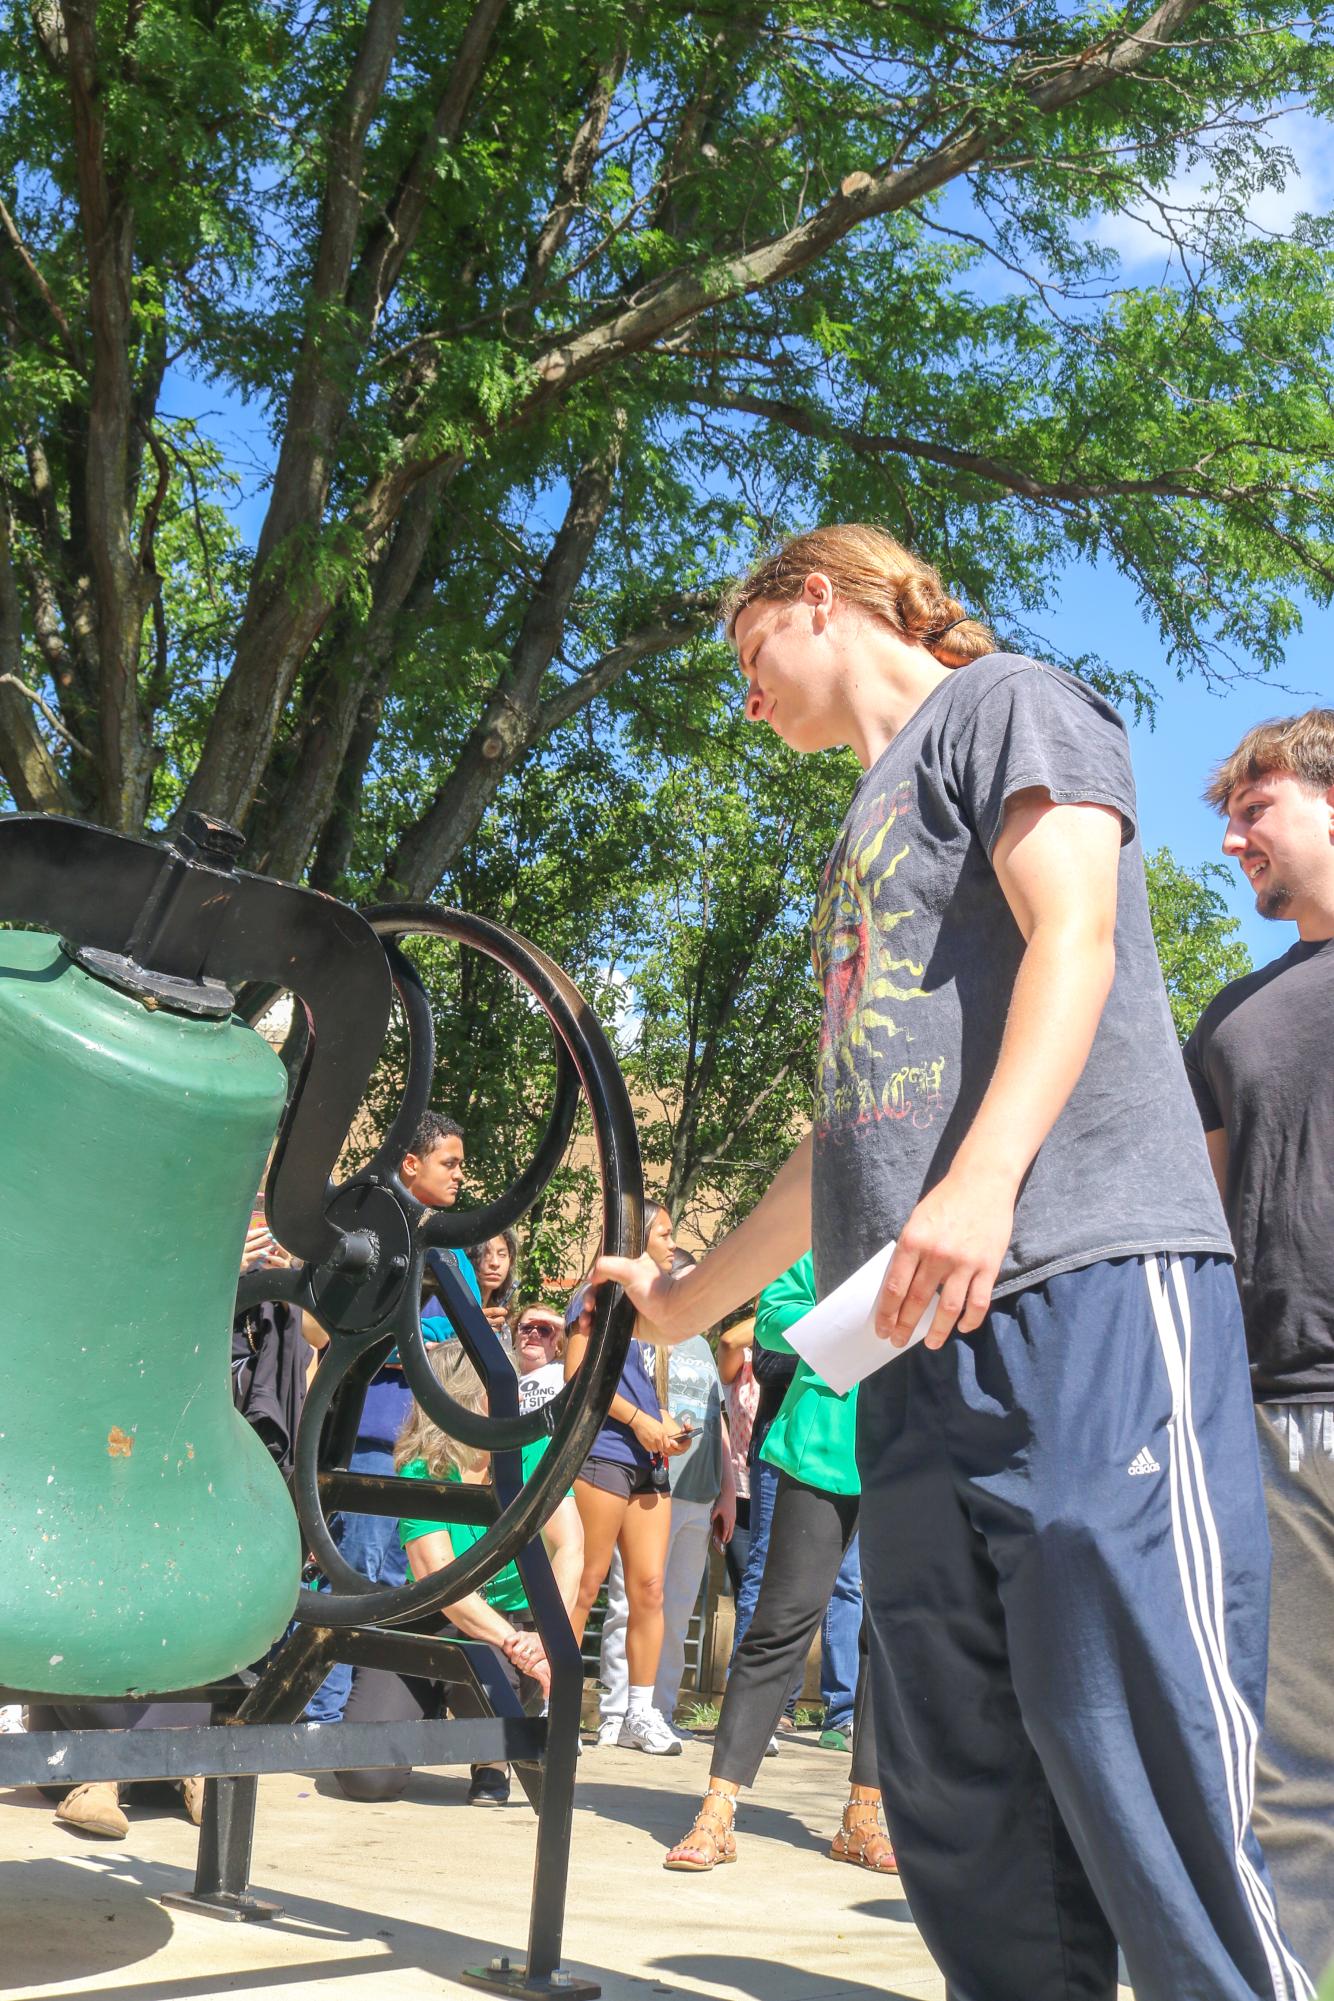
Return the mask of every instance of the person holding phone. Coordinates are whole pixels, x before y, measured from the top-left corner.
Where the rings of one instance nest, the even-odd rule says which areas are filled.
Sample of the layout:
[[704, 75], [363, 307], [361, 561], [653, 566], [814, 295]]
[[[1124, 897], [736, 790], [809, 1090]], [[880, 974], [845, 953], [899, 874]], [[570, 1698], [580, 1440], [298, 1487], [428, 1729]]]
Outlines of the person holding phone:
[[518, 1240], [514, 1229], [508, 1228], [469, 1250], [467, 1254], [477, 1278], [483, 1312], [492, 1328], [503, 1340], [507, 1339], [518, 1279]]
[[[672, 1412], [685, 1448], [669, 1462], [668, 1473], [672, 1500], [664, 1575], [664, 1636], [654, 1691], [654, 1706], [678, 1738], [689, 1735], [677, 1729], [673, 1719], [684, 1669], [687, 1634], [707, 1566], [710, 1541], [724, 1549], [735, 1528], [737, 1499], [719, 1371], [709, 1339], [699, 1335], [670, 1349], [646, 1342], [645, 1361], [651, 1367], [660, 1406]], [[618, 1554], [607, 1577], [608, 1607], [603, 1629], [599, 1673], [602, 1684], [598, 1745], [618, 1745], [627, 1707], [628, 1679], [625, 1645], [629, 1608]], [[688, 1253], [675, 1250], [673, 1270], [695, 1263]]]
[[[680, 1755], [681, 1743], [654, 1702], [664, 1634], [664, 1581], [672, 1505], [667, 1463], [688, 1448], [689, 1433], [661, 1404], [640, 1340], [632, 1340], [610, 1410], [574, 1483], [575, 1498], [585, 1533], [585, 1565], [571, 1621], [578, 1643], [617, 1552], [621, 1557], [628, 1607], [625, 1642], [628, 1676], [625, 1716], [617, 1728], [617, 1745], [655, 1755]], [[578, 1288], [567, 1311], [566, 1378], [573, 1376], [583, 1362], [593, 1323], [594, 1287]], [[674, 1246], [667, 1212], [659, 1207], [647, 1217], [646, 1251], [659, 1269], [669, 1270]]]

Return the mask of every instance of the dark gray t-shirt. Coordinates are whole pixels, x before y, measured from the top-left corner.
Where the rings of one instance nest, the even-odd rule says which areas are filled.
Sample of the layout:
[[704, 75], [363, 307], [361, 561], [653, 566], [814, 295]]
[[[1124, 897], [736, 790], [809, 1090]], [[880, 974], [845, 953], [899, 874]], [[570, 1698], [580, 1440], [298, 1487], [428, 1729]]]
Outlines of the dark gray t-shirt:
[[1334, 1035], [1334, 940], [1297, 943], [1277, 961], [1228, 985], [1211, 1001], [1185, 1048], [1186, 1068], [1205, 1129], [1228, 1133], [1228, 1169], [1225, 1205], [1234, 1243], [1255, 1395], [1259, 1401], [1323, 1401], [1334, 1399]]
[[817, 1290], [823, 1296], [899, 1231], [923, 1192], [943, 1179], [991, 1081], [1024, 942], [990, 862], [1009, 798], [1024, 788], [1044, 788], [1055, 802], [1106, 804], [1122, 817], [1114, 982], [1085, 1069], [1025, 1179], [996, 1293], [1013, 1292], [1063, 1270], [1121, 1256], [1170, 1250], [1230, 1255], [1231, 1248], [1177, 1044], [1151, 932], [1127, 740], [1116, 710], [1075, 679], [1021, 656], [993, 655], [954, 671], [929, 695], [860, 783], [822, 877], [813, 926], [814, 962], [825, 993], [812, 1193]]

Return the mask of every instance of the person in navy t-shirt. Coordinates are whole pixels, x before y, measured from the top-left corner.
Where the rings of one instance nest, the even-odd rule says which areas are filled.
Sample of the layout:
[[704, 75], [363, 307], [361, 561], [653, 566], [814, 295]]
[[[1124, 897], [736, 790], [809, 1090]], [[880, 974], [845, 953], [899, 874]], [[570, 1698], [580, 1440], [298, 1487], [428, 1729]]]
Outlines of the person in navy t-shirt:
[[[625, 1647], [629, 1671], [629, 1707], [618, 1738], [619, 1747], [663, 1755], [680, 1754], [681, 1743], [652, 1702], [663, 1640], [663, 1581], [668, 1545], [671, 1504], [667, 1460], [689, 1447], [690, 1431], [661, 1407], [639, 1340], [631, 1340], [615, 1398], [573, 1487], [585, 1535], [585, 1566], [572, 1622], [578, 1641], [609, 1572], [614, 1550], [621, 1553], [629, 1610]], [[592, 1327], [592, 1291], [585, 1285], [570, 1300], [565, 1365], [567, 1379], [580, 1367]], [[661, 1269], [669, 1269], [675, 1248], [668, 1213], [659, 1207], [647, 1217], [646, 1249]]]

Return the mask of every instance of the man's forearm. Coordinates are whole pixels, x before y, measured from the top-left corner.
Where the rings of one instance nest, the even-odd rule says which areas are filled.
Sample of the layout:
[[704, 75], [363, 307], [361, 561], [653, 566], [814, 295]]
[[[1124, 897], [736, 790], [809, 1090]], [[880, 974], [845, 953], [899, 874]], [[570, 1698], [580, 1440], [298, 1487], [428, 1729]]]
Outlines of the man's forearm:
[[671, 1286], [667, 1321], [658, 1324], [658, 1331], [668, 1341], [678, 1341], [710, 1327], [728, 1313], [752, 1299], [811, 1246], [811, 1167], [813, 1143], [808, 1135], [791, 1154], [754, 1210], [693, 1268], [680, 1274]]
[[1112, 937], [1063, 924], [1036, 927], [1029, 940], [1017, 973], [1009, 1013], [994, 1074], [977, 1113], [956, 1154], [950, 1173], [999, 1181], [1014, 1194], [1071, 1095], [1087, 1061], [1113, 980], [1115, 959]]

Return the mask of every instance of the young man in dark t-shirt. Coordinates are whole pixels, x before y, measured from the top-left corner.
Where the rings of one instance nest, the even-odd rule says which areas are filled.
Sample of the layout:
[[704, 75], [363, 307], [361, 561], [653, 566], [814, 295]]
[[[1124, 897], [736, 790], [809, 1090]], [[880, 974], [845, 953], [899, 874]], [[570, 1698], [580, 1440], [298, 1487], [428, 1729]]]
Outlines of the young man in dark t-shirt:
[[1253, 1746], [1264, 1688], [1268, 1549], [1244, 1345], [1226, 1227], [1182, 1067], [1152, 939], [1125, 731], [1114, 710], [1076, 679], [995, 647], [928, 567], [874, 528], [831, 528], [800, 537], [752, 573], [733, 598], [729, 625], [749, 687], [746, 712], [802, 752], [850, 743], [864, 771], [818, 890], [813, 943], [825, 998], [815, 1125], [753, 1213], [692, 1272], [664, 1280], [643, 1260], [603, 1262], [665, 1339], [680, 1338], [751, 1296], [812, 1243], [821, 1296], [896, 1238], [877, 1309], [877, 1329], [899, 1347], [938, 1295], [927, 1339], [865, 1381], [858, 1406], [863, 1569], [886, 1811], [914, 1918], [945, 1974], [951, 2001], [1114, 2001], [1119, 1942], [1139, 2001], [1302, 2001], [1312, 1987], [1283, 1938], [1249, 1814]]
[[1298, 940], [1275, 962], [1228, 985], [1211, 1002], [1186, 1046], [1186, 1064], [1234, 1240], [1274, 1557], [1267, 1714], [1259, 1755], [1256, 1824], [1273, 1872], [1283, 1921], [1297, 1950], [1316, 1971], [1334, 1955], [1334, 712], [1320, 709], [1256, 727], [1217, 771], [1206, 795], [1227, 820], [1223, 847], [1247, 876], [1263, 916], [1296, 925]]
[[[446, 1115], [427, 1110], [399, 1169], [407, 1193], [429, 1210], [455, 1207], [465, 1176], [464, 1142], [460, 1126]], [[394, 1353], [366, 1389], [349, 1471], [392, 1475], [395, 1442], [413, 1402]], [[395, 1518], [347, 1513], [341, 1519], [338, 1543], [344, 1558], [373, 1584], [398, 1585], [407, 1581], [407, 1565]], [[421, 1310], [423, 1336], [428, 1342], [452, 1336], [453, 1328], [439, 1300], [435, 1272], [447, 1264], [481, 1308], [480, 1290], [470, 1259], [451, 1250], [432, 1248], [426, 1252], [425, 1290]], [[354, 1677], [351, 1665], [337, 1662], [305, 1710], [305, 1721], [341, 1722]]]

